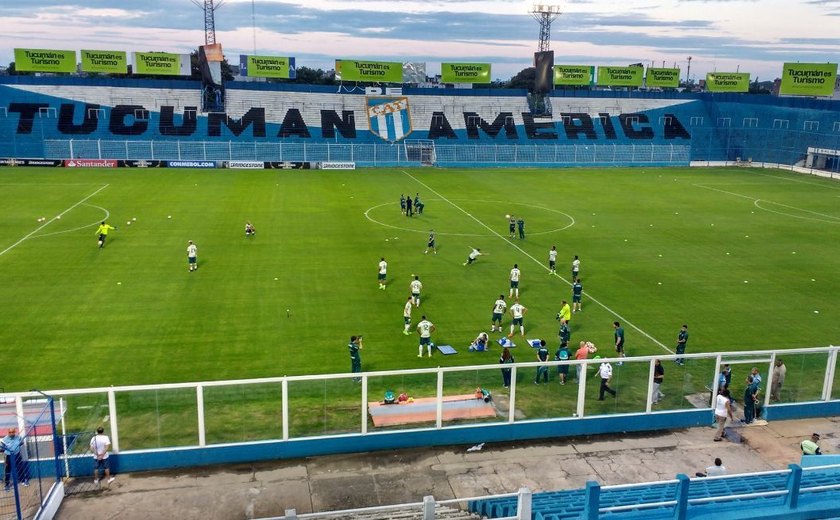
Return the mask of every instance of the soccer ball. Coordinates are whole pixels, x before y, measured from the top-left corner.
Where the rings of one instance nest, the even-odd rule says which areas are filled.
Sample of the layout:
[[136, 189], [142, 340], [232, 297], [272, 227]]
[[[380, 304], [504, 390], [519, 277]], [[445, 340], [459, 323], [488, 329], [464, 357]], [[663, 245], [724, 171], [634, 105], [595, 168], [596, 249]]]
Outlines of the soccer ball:
[[511, 217], [509, 216], [511, 215], [507, 214], [506, 213], [505, 218], [509, 219]]
[[585, 346], [586, 346], [589, 352], [592, 353], [597, 352], [597, 347], [591, 342], [586, 342]]

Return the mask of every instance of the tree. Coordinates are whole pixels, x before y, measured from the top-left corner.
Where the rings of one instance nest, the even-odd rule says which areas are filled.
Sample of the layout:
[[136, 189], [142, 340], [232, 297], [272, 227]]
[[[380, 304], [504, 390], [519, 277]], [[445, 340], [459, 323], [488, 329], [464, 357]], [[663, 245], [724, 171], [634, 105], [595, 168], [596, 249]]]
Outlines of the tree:
[[529, 67], [522, 70], [513, 77], [508, 84], [508, 88], [533, 90], [535, 84], [536, 74], [536, 69], [533, 67]]

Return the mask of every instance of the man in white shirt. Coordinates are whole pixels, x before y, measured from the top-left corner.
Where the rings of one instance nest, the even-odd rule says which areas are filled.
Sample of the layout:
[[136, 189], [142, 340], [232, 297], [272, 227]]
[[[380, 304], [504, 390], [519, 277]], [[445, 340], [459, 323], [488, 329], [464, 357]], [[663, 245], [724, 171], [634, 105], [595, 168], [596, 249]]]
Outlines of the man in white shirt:
[[482, 255], [481, 250], [476, 248], [472, 248], [470, 253], [468, 257], [468, 261], [463, 264], [465, 266], [474, 263], [477, 258], [477, 257]]
[[386, 286], [387, 261], [382, 257], [378, 265], [378, 282], [380, 290], [385, 290]]
[[100, 426], [97, 430], [97, 434], [90, 440], [90, 449], [94, 458], [94, 483], [99, 484], [99, 473], [100, 469], [104, 470], [104, 475], [110, 485], [116, 478], [111, 476], [108, 461], [108, 452], [111, 442], [108, 436], [104, 434], [104, 428]]
[[415, 276], [413, 281], [411, 281], [410, 286], [411, 293], [414, 305], [419, 308], [420, 304], [420, 293], [422, 289], [422, 282], [419, 281], [419, 276]]
[[426, 316], [424, 315], [418, 324], [417, 329], [420, 335], [420, 340], [418, 353], [418, 357], [422, 357], [423, 347], [426, 346], [428, 358], [432, 356], [431, 349], [432, 345], [430, 335], [436, 330], [434, 324], [427, 320]]
[[187, 253], [188, 257], [188, 266], [190, 272], [197, 270], [197, 248], [193, 241], [189, 240], [188, 243]]
[[506, 311], [507, 305], [504, 299], [503, 294], [499, 294], [499, 298], [494, 303], [492, 310], [491, 323], [491, 332], [496, 331], [496, 324], [498, 324], [498, 331], [502, 332], [501, 324], [503, 315]]
[[727, 417], [731, 420], [734, 420], [734, 418], [730, 402], [730, 393], [728, 389], [723, 388], [716, 397], [714, 413], [718, 425], [718, 429], [713, 441], [721, 441], [725, 435], [724, 430]]
[[410, 335], [411, 315], [413, 305], [412, 304], [413, 296], [409, 296], [404, 306], [404, 328], [403, 335]]
[[520, 304], [518, 298], [511, 307], [509, 311], [513, 318], [508, 336], [509, 338], [513, 336], [515, 328], [518, 325], [522, 337], [524, 337], [524, 315], [527, 311], [527, 308]]
[[510, 272], [510, 291], [509, 296], [510, 298], [519, 297], [519, 284], [521, 273], [518, 267], [518, 264], [514, 264], [514, 265]]
[[710, 466], [706, 468], [705, 472], [697, 472], [696, 475], [698, 477], [710, 477], [726, 475], [727, 471], [720, 458], [715, 458], [714, 465]]
[[580, 266], [580, 261], [578, 255], [575, 255], [572, 264], [572, 279], [573, 281], [578, 278], [579, 274]]
[[611, 379], [613, 370], [611, 364], [607, 362], [602, 362], [599, 369], [598, 374], [601, 379], [601, 383], [599, 393], [599, 401], [603, 401], [605, 392], [610, 394], [614, 397], [616, 397], [616, 391], [609, 387], [609, 383]]
[[557, 253], [556, 246], [552, 246], [551, 250], [549, 252], [549, 270], [550, 274], [556, 274], [556, 265]]

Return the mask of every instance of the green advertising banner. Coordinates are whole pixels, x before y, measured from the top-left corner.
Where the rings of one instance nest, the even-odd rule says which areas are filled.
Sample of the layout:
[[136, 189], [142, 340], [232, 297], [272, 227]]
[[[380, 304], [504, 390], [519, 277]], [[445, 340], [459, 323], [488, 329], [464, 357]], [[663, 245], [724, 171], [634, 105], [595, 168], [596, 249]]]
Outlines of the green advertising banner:
[[161, 52], [134, 52], [135, 64], [133, 72], [137, 74], [172, 75], [182, 75], [181, 66], [181, 55], [177, 54]]
[[75, 50], [57, 50], [14, 48], [14, 60], [16, 70], [30, 72], [62, 72], [69, 73], [76, 72], [76, 54]]
[[826, 96], [832, 96], [834, 89], [837, 73], [838, 64], [834, 63], [784, 63], [781, 79], [780, 94], [787, 95]]
[[649, 88], [653, 87], [668, 88], [675, 88], [679, 87], [680, 75], [680, 69], [676, 68], [647, 68], [646, 85]]
[[491, 64], [487, 63], [442, 63], [441, 83], [473, 83], [486, 84], [491, 82]]
[[348, 60], [336, 60], [335, 70], [337, 79], [343, 81], [385, 82], [398, 83], [403, 83], [403, 67], [401, 62], [383, 62]]
[[600, 86], [618, 86], [641, 87], [644, 79], [644, 67], [623, 67], [607, 66], [603, 67], [599, 66], [597, 72], [597, 84]]
[[710, 92], [728, 92], [743, 93], [749, 91], [750, 73], [730, 73], [716, 72], [706, 74], [706, 90]]
[[553, 85], [588, 86], [592, 84], [594, 67], [585, 65], [555, 65], [553, 71], [554, 78]]
[[82, 49], [81, 54], [82, 72], [105, 73], [114, 73], [127, 74], [127, 59], [126, 52], [122, 51], [92, 50], [86, 50]]
[[293, 69], [293, 59], [289, 57], [271, 56], [263, 56], [247, 55], [245, 60], [246, 74], [248, 76], [278, 78], [289, 79], [295, 76], [289, 72]]

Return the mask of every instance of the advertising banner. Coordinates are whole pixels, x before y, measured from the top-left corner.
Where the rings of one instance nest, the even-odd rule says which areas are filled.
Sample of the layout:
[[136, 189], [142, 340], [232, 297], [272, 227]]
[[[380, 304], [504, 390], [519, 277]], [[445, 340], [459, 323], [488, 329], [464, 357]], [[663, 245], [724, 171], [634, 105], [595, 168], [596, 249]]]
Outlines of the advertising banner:
[[226, 167], [232, 169], [264, 169], [266, 164], [262, 161], [226, 161]]
[[666, 88], [675, 88], [679, 87], [680, 75], [680, 69], [676, 68], [647, 68], [646, 85], [649, 88], [653, 87]]
[[190, 58], [188, 54], [184, 54], [186, 55], [161, 52], [134, 52], [134, 74], [141, 74], [166, 75], [183, 75], [188, 76], [191, 74], [190, 65]]
[[76, 50], [57, 50], [14, 48], [14, 60], [16, 70], [30, 72], [60, 72], [69, 73], [76, 72]]
[[256, 77], [263, 77], [289, 79], [296, 79], [295, 61], [295, 57], [265, 56], [248, 55], [242, 54], [240, 57], [240, 72], [243, 76]]
[[47, 167], [64, 167], [64, 160], [44, 159], [27, 159], [5, 158], [0, 160], [0, 166], [12, 166]]
[[491, 82], [491, 64], [487, 63], [442, 63], [441, 78], [441, 83], [472, 83], [487, 84]]
[[118, 160], [94, 159], [71, 159], [64, 161], [64, 166], [70, 168], [114, 168], [118, 166]]
[[588, 86], [592, 84], [593, 80], [593, 71], [594, 67], [583, 65], [554, 65], [554, 85], [581, 86]]
[[177, 168], [216, 168], [216, 163], [213, 161], [168, 161], [167, 164], [168, 167]]
[[83, 50], [81, 52], [81, 64], [83, 72], [102, 73], [111, 73], [126, 74], [128, 65], [126, 52], [122, 51], [92, 50]]
[[716, 73], [706, 73], [706, 90], [710, 92], [718, 92], [741, 93], [749, 91], [750, 74], [737, 72], [733, 73], [716, 72]]
[[838, 63], [784, 63], [781, 79], [780, 94], [785, 95], [826, 96], [832, 96], [836, 80]]
[[355, 162], [320, 162], [320, 169], [329, 170], [355, 170], [356, 168]]
[[264, 167], [267, 169], [282, 169], [284, 170], [311, 169], [312, 163], [308, 162], [292, 161], [269, 161], [264, 163]]
[[643, 67], [627, 67], [605, 66], [599, 66], [597, 70], [597, 84], [600, 86], [615, 86], [620, 87], [624, 86], [635, 87], [641, 87], [643, 82], [644, 72]]
[[343, 81], [387, 82], [396, 83], [403, 83], [402, 73], [403, 67], [401, 62], [382, 62], [350, 60], [336, 60], [335, 65], [336, 79]]
[[118, 167], [141, 168], [157, 168], [166, 167], [166, 162], [159, 160], [118, 160]]

